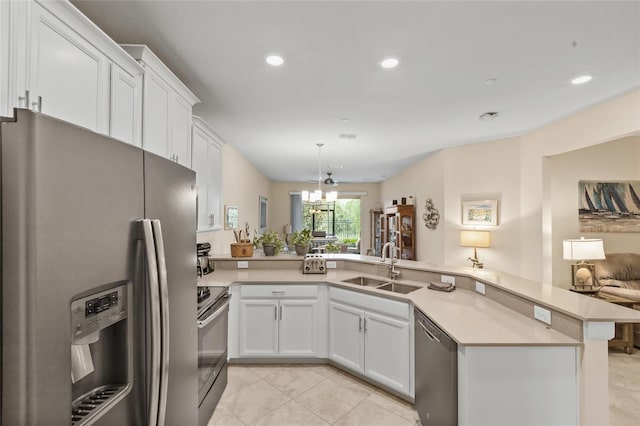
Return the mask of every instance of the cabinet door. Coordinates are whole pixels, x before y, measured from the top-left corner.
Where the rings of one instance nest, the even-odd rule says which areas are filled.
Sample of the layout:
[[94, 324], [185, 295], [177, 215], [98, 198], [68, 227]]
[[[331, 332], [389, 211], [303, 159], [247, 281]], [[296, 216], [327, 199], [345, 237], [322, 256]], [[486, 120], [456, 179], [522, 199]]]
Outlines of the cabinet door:
[[193, 121], [192, 144], [192, 158], [190, 167], [196, 172], [196, 183], [198, 187], [198, 231], [207, 231], [221, 229], [222, 217], [222, 205], [221, 182], [222, 153], [221, 148], [212, 135], [207, 132], [206, 124], [197, 116]]
[[316, 346], [318, 327], [317, 320], [318, 316], [317, 307], [317, 300], [281, 300], [279, 310], [280, 321], [278, 338], [279, 342], [279, 354], [282, 356], [314, 356], [318, 353]]
[[410, 354], [411, 344], [411, 330], [408, 322], [373, 313], [365, 312], [365, 375], [389, 387], [405, 394], [410, 394], [411, 374], [411, 358]]
[[241, 300], [240, 305], [240, 356], [275, 356], [278, 352], [277, 338], [278, 310], [278, 303], [274, 300]]
[[182, 165], [186, 167], [191, 167], [191, 158], [192, 106], [180, 96], [174, 93], [172, 108], [171, 119], [171, 153], [170, 158]]
[[364, 316], [362, 311], [348, 306], [333, 302], [329, 303], [329, 358], [337, 363], [360, 373], [364, 372], [364, 352], [363, 325]]
[[110, 126], [110, 135], [115, 138], [136, 146], [142, 147], [141, 127], [142, 123], [142, 75], [132, 76], [116, 65], [112, 63], [111, 80], [111, 103]]
[[197, 199], [197, 231], [206, 231], [210, 229], [209, 212], [209, 206], [208, 202], [209, 196], [209, 181], [208, 177], [211, 167], [208, 161], [208, 153], [209, 141], [205, 133], [194, 126], [192, 146], [192, 168], [196, 173]]
[[170, 158], [169, 151], [169, 127], [170, 107], [174, 95], [172, 90], [162, 78], [154, 71], [149, 67], [145, 66], [144, 100], [143, 119], [143, 148], [146, 150], [166, 158]]
[[208, 184], [208, 195], [209, 217], [210, 225], [212, 229], [221, 229], [223, 220], [222, 199], [222, 151], [220, 145], [214, 141], [210, 141], [208, 152], [208, 162], [210, 166], [207, 174]]
[[0, 116], [7, 117], [13, 117], [13, 108], [29, 108], [27, 97], [27, 80], [28, 73], [27, 62], [28, 46], [27, 42], [29, 25], [28, 20], [28, 13], [29, 3], [22, 1], [0, 1]]
[[52, 14], [33, 1], [31, 13], [30, 73], [31, 107], [44, 113], [104, 134], [109, 133], [109, 59]]

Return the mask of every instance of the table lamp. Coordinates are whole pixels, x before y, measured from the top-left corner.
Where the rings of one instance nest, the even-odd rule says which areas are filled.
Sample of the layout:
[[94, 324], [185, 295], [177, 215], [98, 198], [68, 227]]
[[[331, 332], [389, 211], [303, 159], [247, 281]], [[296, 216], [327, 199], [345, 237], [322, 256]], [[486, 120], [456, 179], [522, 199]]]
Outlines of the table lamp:
[[580, 261], [572, 265], [572, 285], [577, 289], [583, 291], [598, 291], [594, 289], [597, 285], [597, 281], [595, 275], [595, 268], [593, 264], [585, 262], [588, 260], [605, 259], [605, 256], [602, 239], [586, 239], [582, 237], [579, 239], [573, 239], [563, 240], [563, 259], [568, 260]]
[[464, 247], [474, 247], [474, 254], [473, 258], [469, 257], [468, 259], [472, 262], [473, 269], [474, 268], [482, 269], [484, 265], [479, 260], [477, 254], [477, 248], [486, 248], [490, 247], [490, 231], [468, 230], [462, 230], [460, 233], [460, 245]]

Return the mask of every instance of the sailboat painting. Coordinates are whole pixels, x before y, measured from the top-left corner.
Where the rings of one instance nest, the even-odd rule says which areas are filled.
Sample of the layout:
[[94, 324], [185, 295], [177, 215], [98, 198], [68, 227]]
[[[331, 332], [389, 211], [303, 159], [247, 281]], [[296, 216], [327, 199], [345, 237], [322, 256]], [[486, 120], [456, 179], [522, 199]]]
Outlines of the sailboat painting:
[[579, 181], [579, 224], [580, 232], [640, 232], [640, 181], [601, 182], [597, 181]]

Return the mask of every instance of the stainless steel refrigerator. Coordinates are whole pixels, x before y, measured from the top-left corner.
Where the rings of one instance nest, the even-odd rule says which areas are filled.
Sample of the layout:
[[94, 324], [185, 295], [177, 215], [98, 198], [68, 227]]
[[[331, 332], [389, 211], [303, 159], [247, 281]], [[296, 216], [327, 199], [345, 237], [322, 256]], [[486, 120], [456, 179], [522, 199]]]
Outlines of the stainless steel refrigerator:
[[26, 110], [17, 110], [13, 120], [2, 122], [1, 126], [2, 338], [2, 404], [0, 414], [2, 425], [198, 425], [196, 295], [196, 197], [194, 172], [170, 161], [137, 148], [53, 118]]

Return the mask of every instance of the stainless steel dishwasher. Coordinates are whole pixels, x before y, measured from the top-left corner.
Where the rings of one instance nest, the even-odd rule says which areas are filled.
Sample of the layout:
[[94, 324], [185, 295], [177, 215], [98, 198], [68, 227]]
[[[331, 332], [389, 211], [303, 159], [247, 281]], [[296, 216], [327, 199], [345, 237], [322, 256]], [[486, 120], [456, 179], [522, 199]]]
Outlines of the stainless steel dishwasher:
[[457, 425], [458, 413], [457, 374], [457, 343], [438, 327], [419, 310], [415, 308], [415, 406], [423, 425]]

